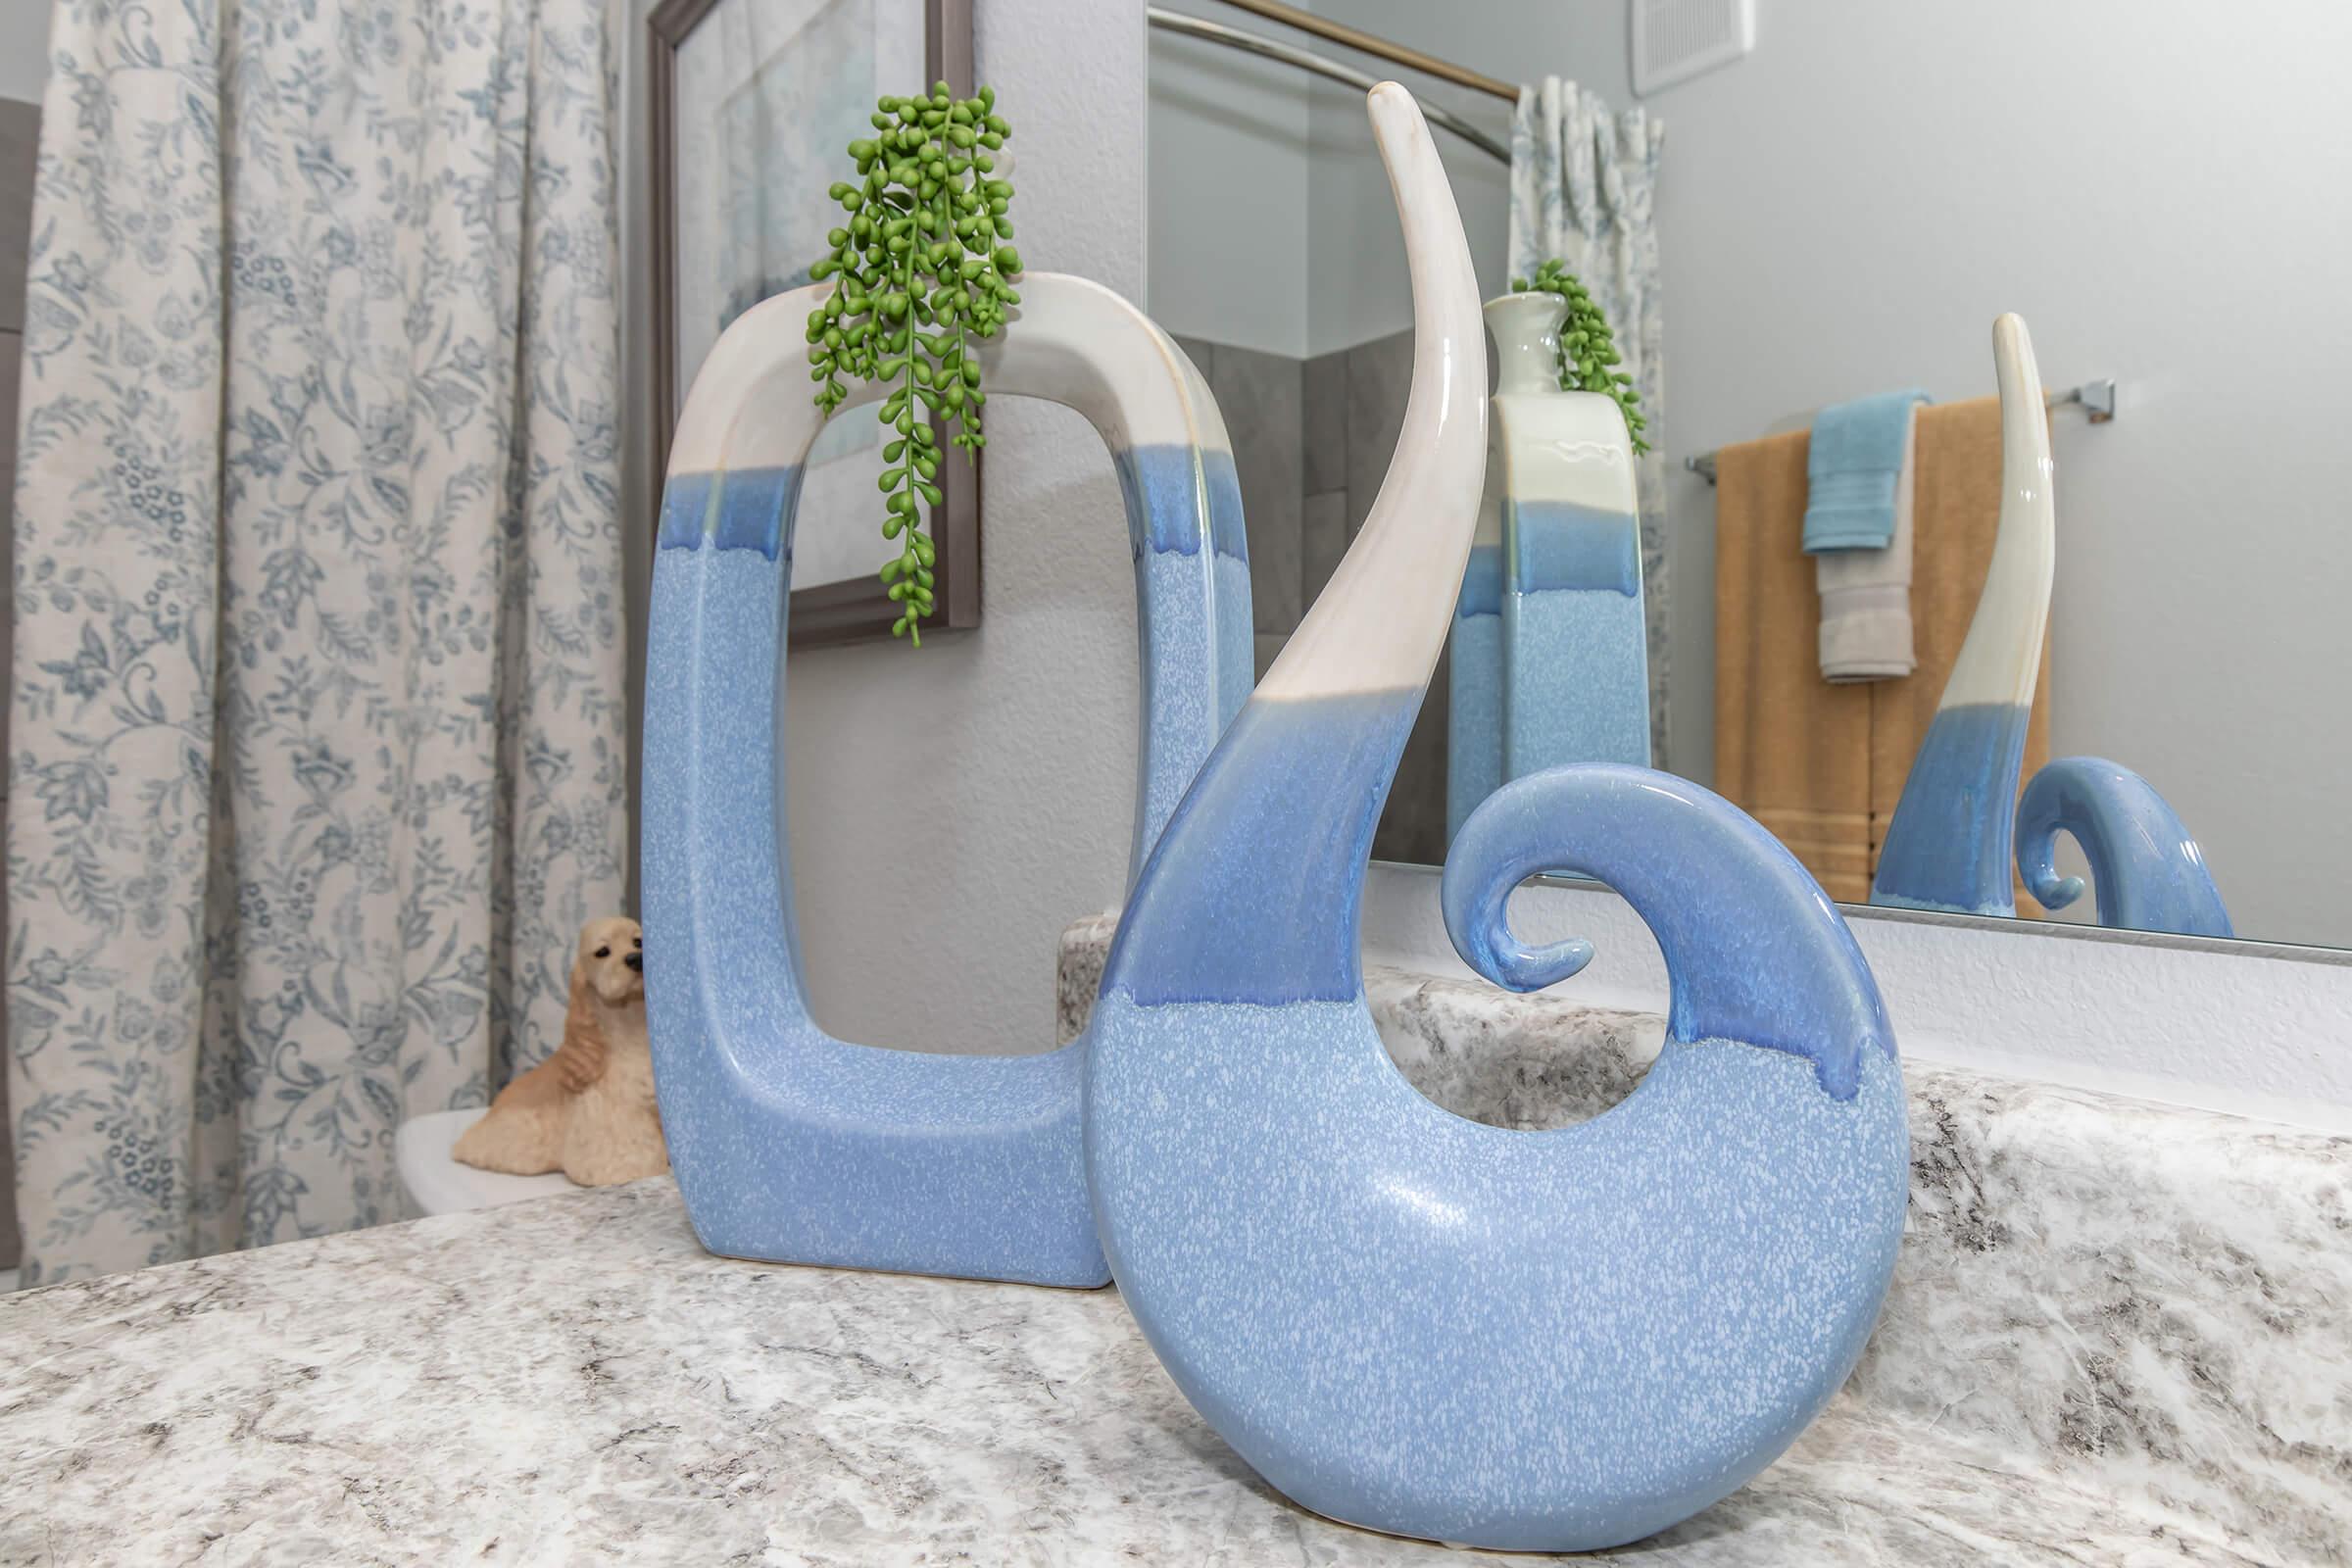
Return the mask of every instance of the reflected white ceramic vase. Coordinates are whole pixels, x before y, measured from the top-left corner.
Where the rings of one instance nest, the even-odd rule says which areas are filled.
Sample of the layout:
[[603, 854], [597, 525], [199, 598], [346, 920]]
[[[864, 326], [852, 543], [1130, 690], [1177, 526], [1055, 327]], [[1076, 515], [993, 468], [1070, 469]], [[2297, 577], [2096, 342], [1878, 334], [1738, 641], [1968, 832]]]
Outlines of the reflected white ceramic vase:
[[1650, 760], [1647, 652], [1635, 466], [1629, 431], [1616, 402], [1601, 393], [1561, 391], [1556, 368], [1566, 302], [1547, 291], [1497, 296], [1483, 308], [1497, 366], [1485, 491], [1454, 621], [1449, 691], [1448, 837], [1500, 783], [1570, 762], [1614, 762], [1646, 767]]
[[2006, 313], [1993, 323], [1993, 348], [2002, 417], [2002, 501], [1992, 560], [1962, 648], [1911, 767], [1880, 856], [1871, 896], [1873, 905], [2006, 917], [2016, 913], [2011, 862], [2040, 903], [2052, 911], [2070, 906], [2082, 892], [2082, 879], [2057, 875], [2054, 837], [2064, 831], [2080, 843], [2093, 870], [2101, 925], [2210, 936], [2231, 936], [2231, 922], [2198, 845], [2155, 788], [2132, 770], [2102, 758], [2063, 758], [2044, 766], [2020, 797], [2019, 784], [2056, 570], [2054, 473], [2044, 391], [2027, 323]]
[[1991, 562], [1966, 637], [1908, 775], [1879, 856], [1870, 902], [1879, 906], [2005, 916], [2016, 912], [2011, 867], [2015, 808], [2054, 578], [2056, 547], [2050, 441], [2042, 387], [2027, 323], [2007, 313], [1993, 324], [1993, 348], [2002, 420], [2002, 502]]

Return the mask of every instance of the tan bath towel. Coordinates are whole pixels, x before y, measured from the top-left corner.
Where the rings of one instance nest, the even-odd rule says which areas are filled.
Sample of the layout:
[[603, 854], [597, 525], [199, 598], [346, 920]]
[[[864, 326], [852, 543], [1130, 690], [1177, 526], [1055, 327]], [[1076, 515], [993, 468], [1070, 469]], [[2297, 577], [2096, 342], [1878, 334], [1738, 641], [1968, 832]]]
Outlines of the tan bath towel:
[[1801, 551], [1810, 432], [1798, 431], [1727, 447], [1717, 454], [1715, 787], [1781, 840], [1838, 901], [1865, 902], [1873, 872], [1871, 817], [1872, 684], [1833, 685], [1822, 679], [1816, 642], [1820, 612], [1813, 559]]
[[[1718, 454], [1716, 788], [1780, 838], [1837, 901], [1866, 904], [1879, 847], [1966, 632], [1990, 561], [2000, 502], [1999, 409], [1995, 398], [1921, 408], [1917, 413], [1911, 602], [1917, 668], [1908, 678], [1836, 686], [1822, 679], [1818, 656], [1820, 605], [1812, 560], [1801, 551], [1809, 434], [1799, 431], [1726, 447]], [[2023, 776], [2029, 778], [2048, 758], [2048, 641], [2029, 728]], [[2020, 913], [2038, 914], [2020, 887]]]

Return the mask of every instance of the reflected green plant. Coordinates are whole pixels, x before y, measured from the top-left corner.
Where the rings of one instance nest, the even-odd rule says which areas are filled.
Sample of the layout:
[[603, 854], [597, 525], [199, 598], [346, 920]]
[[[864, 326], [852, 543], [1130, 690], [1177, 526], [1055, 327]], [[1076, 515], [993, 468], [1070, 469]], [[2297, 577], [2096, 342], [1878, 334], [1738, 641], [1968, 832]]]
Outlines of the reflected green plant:
[[1566, 301], [1569, 312], [1560, 331], [1559, 364], [1560, 388], [1600, 392], [1617, 403], [1627, 424], [1633, 452], [1638, 456], [1651, 450], [1642, 433], [1646, 424], [1638, 408], [1639, 395], [1629, 374], [1615, 368], [1622, 362], [1605, 316], [1581, 280], [1557, 257], [1544, 261], [1533, 278], [1513, 277], [1513, 290], [1551, 292]]

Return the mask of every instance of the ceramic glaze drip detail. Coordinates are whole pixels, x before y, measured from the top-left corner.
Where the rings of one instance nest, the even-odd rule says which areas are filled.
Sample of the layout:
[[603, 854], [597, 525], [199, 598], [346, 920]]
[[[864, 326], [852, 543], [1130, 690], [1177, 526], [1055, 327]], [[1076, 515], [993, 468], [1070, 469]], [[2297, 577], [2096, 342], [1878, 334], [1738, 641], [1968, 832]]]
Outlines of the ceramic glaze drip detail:
[[2010, 862], [2013, 840], [2013, 802], [2021, 773], [2030, 709], [2006, 703], [1939, 708], [1918, 751], [1881, 851], [1870, 902], [1885, 906], [2006, 916], [2016, 912]]
[[1134, 547], [1194, 556], [1201, 550], [1204, 516], [1212, 550], [1244, 564], [1248, 559], [1246, 531], [1234, 460], [1230, 453], [1184, 446], [1146, 446], [1114, 452], [1113, 462], [1127, 506]]
[[674, 473], [664, 487], [657, 548], [699, 550], [707, 543], [715, 549], [754, 549], [772, 561], [790, 553], [789, 532], [803, 470], [799, 466]]
[[2042, 906], [2055, 910], [2072, 905], [2082, 890], [2082, 878], [2058, 876], [2054, 862], [2055, 837], [2061, 830], [2075, 837], [2090, 866], [2101, 926], [2223, 937], [2234, 935], [2230, 919], [2199, 847], [2169, 804], [2136, 772], [2104, 759], [2077, 757], [2054, 760], [2033, 776], [2018, 806], [2016, 854], [2019, 875]]
[[1593, 508], [1563, 502], [1513, 500], [1506, 505], [1506, 536], [1511, 540], [1509, 584], [1513, 592], [1582, 591], [1612, 592], [1625, 597], [1639, 597], [1642, 589], [1637, 516], [1631, 513]]

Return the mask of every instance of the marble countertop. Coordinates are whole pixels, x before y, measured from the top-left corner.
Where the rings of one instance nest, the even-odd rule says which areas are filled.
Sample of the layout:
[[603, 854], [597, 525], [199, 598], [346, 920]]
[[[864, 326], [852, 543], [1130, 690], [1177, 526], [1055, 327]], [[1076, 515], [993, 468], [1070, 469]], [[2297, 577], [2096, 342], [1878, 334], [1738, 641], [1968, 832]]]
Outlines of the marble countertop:
[[[1256, 1478], [1182, 1400], [1111, 1291], [1082, 1293], [743, 1263], [703, 1252], [666, 1179], [36, 1290], [0, 1302], [0, 1562], [590, 1563], [1380, 1565], [1491, 1560], [1330, 1524], [1291, 1506]], [[1879, 1412], [1850, 1391], [1757, 1482], [1671, 1533], [1604, 1556], [1659, 1564], [2250, 1564], [2204, 1527], [2159, 1516], [2139, 1496], [2027, 1466], [1989, 1445]]]

